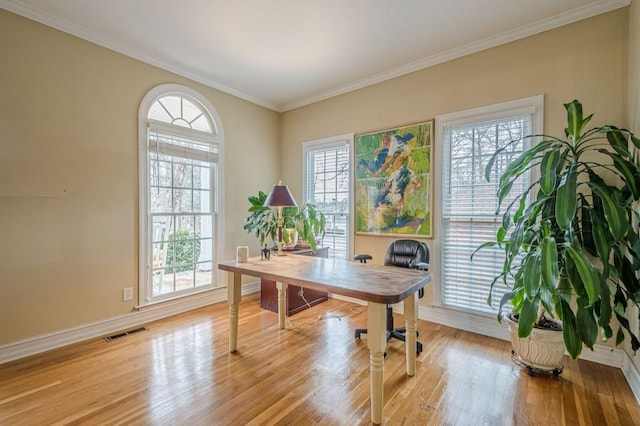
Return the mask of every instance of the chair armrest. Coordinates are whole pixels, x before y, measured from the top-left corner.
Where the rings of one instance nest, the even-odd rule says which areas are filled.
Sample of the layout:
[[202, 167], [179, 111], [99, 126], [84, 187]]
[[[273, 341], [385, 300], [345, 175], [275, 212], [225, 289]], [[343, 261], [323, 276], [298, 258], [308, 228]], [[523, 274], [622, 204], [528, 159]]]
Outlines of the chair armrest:
[[415, 263], [412, 263], [411, 266], [412, 269], [417, 269], [423, 271], [428, 271], [429, 269], [430, 264], [425, 262], [419, 262]]
[[362, 263], [366, 263], [368, 259], [369, 260], [372, 260], [372, 256], [367, 254], [358, 254], [353, 256], [355, 261], [359, 261]]

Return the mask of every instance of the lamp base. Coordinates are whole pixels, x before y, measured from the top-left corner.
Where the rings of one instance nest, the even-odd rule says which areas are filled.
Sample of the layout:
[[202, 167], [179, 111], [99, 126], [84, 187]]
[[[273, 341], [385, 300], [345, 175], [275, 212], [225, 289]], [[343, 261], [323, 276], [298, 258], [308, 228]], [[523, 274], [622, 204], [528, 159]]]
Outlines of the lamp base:
[[287, 254], [283, 251], [282, 246], [283, 248], [283, 242], [281, 241], [280, 240], [277, 244], [278, 252], [277, 250], [276, 256], [287, 256]]

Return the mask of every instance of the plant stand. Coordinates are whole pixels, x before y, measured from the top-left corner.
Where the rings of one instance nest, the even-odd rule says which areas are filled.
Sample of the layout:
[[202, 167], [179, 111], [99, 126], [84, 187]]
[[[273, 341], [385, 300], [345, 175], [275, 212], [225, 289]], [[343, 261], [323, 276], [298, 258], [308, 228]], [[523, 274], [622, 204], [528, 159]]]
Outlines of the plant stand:
[[527, 373], [530, 377], [536, 374], [543, 375], [548, 375], [559, 376], [563, 370], [563, 366], [559, 365], [552, 369], [553, 370], [539, 368], [531, 366], [525, 363], [516, 352], [513, 348], [511, 351], [511, 358], [514, 364], [526, 370]]

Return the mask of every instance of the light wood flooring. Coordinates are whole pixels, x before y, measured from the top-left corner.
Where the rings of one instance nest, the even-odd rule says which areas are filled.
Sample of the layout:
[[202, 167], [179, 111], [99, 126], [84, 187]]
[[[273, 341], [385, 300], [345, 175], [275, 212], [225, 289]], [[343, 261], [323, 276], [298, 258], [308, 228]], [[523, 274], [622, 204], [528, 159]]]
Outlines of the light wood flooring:
[[[366, 326], [366, 308], [351, 310], [353, 304], [333, 299], [293, 316], [287, 330], [279, 331], [276, 314], [261, 309], [256, 295], [245, 297], [240, 307], [238, 353], [228, 354], [227, 306], [225, 302], [146, 325], [148, 330], [110, 342], [96, 339], [0, 366], [0, 425], [99, 424], [186, 425], [353, 425], [370, 423], [369, 379], [369, 354], [365, 341], [354, 341], [353, 329]], [[384, 424], [398, 425], [640, 425], [640, 409], [620, 370], [584, 361], [565, 360], [565, 370], [560, 377], [531, 377], [511, 363], [509, 343], [419, 320], [418, 327], [425, 350], [418, 358], [416, 377], [406, 377], [402, 342], [390, 341], [385, 366]]]

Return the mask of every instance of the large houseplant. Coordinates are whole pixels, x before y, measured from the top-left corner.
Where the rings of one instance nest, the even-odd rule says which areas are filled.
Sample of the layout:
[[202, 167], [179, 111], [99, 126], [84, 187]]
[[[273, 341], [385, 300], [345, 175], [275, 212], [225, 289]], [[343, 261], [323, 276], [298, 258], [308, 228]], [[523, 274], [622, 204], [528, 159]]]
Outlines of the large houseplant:
[[[640, 283], [636, 275], [640, 269], [640, 239], [636, 225], [640, 215], [637, 207], [640, 196], [640, 167], [632, 152], [640, 147], [640, 140], [629, 131], [608, 125], [585, 130], [593, 115], [584, 117], [581, 103], [576, 100], [564, 105], [567, 113], [565, 138], [543, 135], [526, 136], [541, 141], [533, 145], [507, 166], [499, 181], [497, 197], [502, 210], [502, 224], [496, 235], [496, 240], [485, 243], [478, 250], [490, 246], [503, 248], [505, 259], [502, 271], [491, 284], [491, 293], [499, 281], [511, 287], [500, 301], [499, 321], [505, 304], [510, 303], [518, 315], [517, 333], [520, 338], [528, 337], [535, 326], [542, 325], [548, 316], [562, 320], [562, 337], [567, 351], [574, 360], [581, 354], [583, 344], [592, 349], [600, 333], [603, 340], [612, 338], [617, 318], [616, 346], [625, 340], [625, 333], [630, 337], [634, 353], [640, 346], [640, 342], [632, 329], [628, 318], [630, 305], [637, 305], [640, 300]], [[539, 177], [521, 194], [516, 194], [514, 202], [501, 206], [519, 175], [536, 171]], [[494, 153], [485, 169], [485, 178], [489, 179], [495, 160], [508, 146]]]
[[[286, 207], [282, 210], [284, 219], [283, 228], [288, 229], [295, 229], [300, 239], [308, 243], [312, 251], [316, 252], [318, 239], [322, 237], [325, 231], [326, 221], [325, 215], [317, 209], [316, 205], [307, 202], [298, 207]], [[260, 190], [257, 196], [248, 196], [250, 206], [248, 210], [249, 214], [245, 219], [244, 229], [248, 232], [253, 233], [258, 239], [261, 246], [265, 244], [265, 241], [270, 240], [275, 243], [277, 239], [277, 214], [272, 208], [263, 205], [267, 198], [267, 194]], [[292, 242], [287, 239], [291, 237], [289, 233], [283, 231], [283, 237], [285, 244]]]

